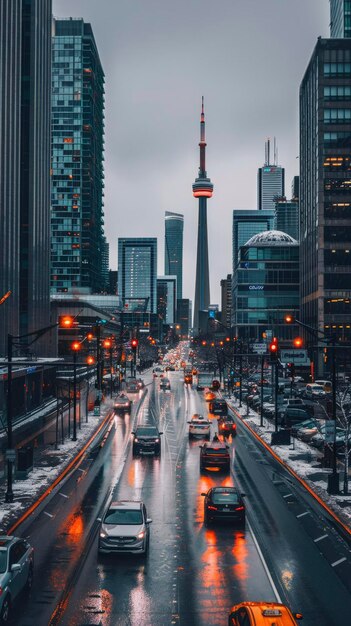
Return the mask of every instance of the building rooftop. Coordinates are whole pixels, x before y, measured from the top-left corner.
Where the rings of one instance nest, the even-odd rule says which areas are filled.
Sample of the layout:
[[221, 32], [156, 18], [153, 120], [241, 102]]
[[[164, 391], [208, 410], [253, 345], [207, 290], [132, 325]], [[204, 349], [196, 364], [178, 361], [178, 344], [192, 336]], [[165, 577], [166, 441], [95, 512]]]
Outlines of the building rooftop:
[[298, 245], [298, 242], [292, 237], [286, 233], [281, 231], [273, 230], [265, 231], [257, 234], [252, 237], [246, 242], [245, 246], [269, 246], [292, 245]]

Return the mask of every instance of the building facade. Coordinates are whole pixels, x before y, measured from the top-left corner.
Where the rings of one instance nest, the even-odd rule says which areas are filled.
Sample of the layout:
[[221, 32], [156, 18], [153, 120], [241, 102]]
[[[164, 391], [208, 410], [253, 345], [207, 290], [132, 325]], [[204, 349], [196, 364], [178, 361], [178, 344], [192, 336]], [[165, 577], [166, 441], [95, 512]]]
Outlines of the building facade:
[[234, 334], [248, 343], [262, 342], [263, 333], [269, 330], [282, 341], [292, 339], [294, 330], [291, 326], [285, 324], [284, 317], [287, 313], [298, 312], [299, 308], [299, 246], [298, 242], [285, 233], [273, 230], [261, 233], [252, 237], [239, 251], [239, 263], [233, 286], [236, 302], [236, 307], [234, 313]]
[[[300, 88], [300, 178], [301, 314], [302, 321], [334, 336], [339, 347], [351, 340], [351, 159], [350, 153], [351, 129], [351, 39], [323, 39], [319, 38]], [[345, 349], [343, 362], [350, 361], [349, 349]], [[319, 370], [323, 366], [319, 358]]]
[[165, 275], [177, 276], [177, 298], [182, 299], [183, 261], [183, 239], [184, 219], [183, 215], [167, 211], [166, 210], [165, 215]]
[[230, 328], [231, 324], [232, 286], [232, 275], [228, 274], [226, 278], [220, 281], [221, 291], [221, 322], [223, 326]]
[[67, 292], [79, 287], [89, 288], [92, 293], [97, 293], [103, 289], [104, 256], [103, 205], [104, 172], [103, 165], [104, 137], [104, 75], [91, 26], [82, 19], [55, 19], [53, 23], [52, 82], [52, 188], [51, 197], [52, 207], [51, 230], [51, 289], [53, 293]]
[[297, 201], [288, 201], [284, 198], [276, 200], [275, 206], [274, 229], [280, 231], [285, 232], [298, 241], [299, 241], [299, 205]]
[[187, 299], [177, 299], [177, 323], [180, 327], [180, 335], [182, 339], [187, 339], [189, 335], [191, 325], [192, 315], [192, 305], [191, 300]]
[[133, 310], [155, 313], [157, 312], [157, 238], [118, 238], [118, 294], [122, 302], [122, 306], [129, 312]]
[[277, 150], [276, 141], [274, 138], [274, 149], [273, 164], [271, 161], [271, 152], [270, 139], [268, 139], [265, 144], [265, 162], [263, 166], [258, 169], [257, 182], [257, 206], [258, 210], [274, 210], [275, 198], [285, 196], [285, 170], [277, 164]]
[[351, 0], [330, 0], [330, 34], [331, 38], [345, 38], [351, 37]]
[[161, 276], [157, 277], [157, 311], [164, 323], [162, 324], [171, 325], [176, 323], [177, 303], [177, 276], [172, 276]]
[[[0, 147], [0, 299], [11, 290], [10, 296], [0, 305], [0, 354], [4, 355], [7, 350], [7, 333], [19, 336], [50, 325], [49, 268], [50, 258], [50, 138], [51, 68], [51, 0], [3, 0], [0, 4], [0, 36], [1, 44], [0, 67], [0, 134], [1, 138]], [[49, 346], [47, 336], [43, 336], [30, 350], [40, 355], [48, 355]]]

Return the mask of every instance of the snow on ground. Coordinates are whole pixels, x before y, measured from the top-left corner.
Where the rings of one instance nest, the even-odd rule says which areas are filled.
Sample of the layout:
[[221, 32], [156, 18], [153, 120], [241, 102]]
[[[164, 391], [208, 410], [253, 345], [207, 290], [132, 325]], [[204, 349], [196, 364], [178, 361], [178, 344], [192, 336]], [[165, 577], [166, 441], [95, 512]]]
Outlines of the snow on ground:
[[274, 429], [273, 425], [265, 417], [263, 420], [264, 427], [260, 427], [260, 416], [250, 408], [248, 416], [246, 405], [239, 408], [237, 399], [233, 398], [228, 401], [241, 416], [244, 422], [248, 424], [274, 451], [299, 477], [306, 481], [309, 486], [327, 505], [342, 521], [346, 525], [351, 529], [351, 493], [348, 495], [341, 494], [337, 495], [329, 495], [327, 491], [327, 478], [331, 470], [321, 467], [321, 462], [322, 456], [321, 452], [309, 445], [293, 437], [291, 446], [271, 445], [271, 436]]

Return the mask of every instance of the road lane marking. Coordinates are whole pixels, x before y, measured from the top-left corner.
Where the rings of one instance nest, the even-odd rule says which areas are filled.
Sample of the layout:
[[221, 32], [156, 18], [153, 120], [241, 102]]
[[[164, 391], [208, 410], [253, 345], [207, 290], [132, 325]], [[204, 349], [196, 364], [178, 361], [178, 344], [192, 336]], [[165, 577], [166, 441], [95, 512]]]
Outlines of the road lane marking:
[[60, 495], [63, 497], [68, 499], [68, 495], [65, 494], [61, 492], [59, 492], [59, 496]]
[[53, 518], [53, 515], [45, 511], [44, 510], [44, 514], [51, 518]]
[[304, 516], [309, 514], [309, 512], [307, 511], [304, 512], [296, 516], [298, 518], [300, 518]]
[[328, 537], [328, 534], [325, 534], [315, 539], [314, 538], [314, 542], [318, 542]]
[[265, 571], [272, 588], [274, 594], [278, 603], [282, 603], [282, 600], [277, 589], [270, 572], [267, 564], [264, 558], [257, 539], [254, 533], [251, 525], [247, 519], [247, 524], [249, 528], [252, 537], [258, 553]]
[[291, 496], [293, 496], [293, 494], [292, 493], [288, 493], [288, 494], [283, 495], [283, 498], [287, 498]]
[[342, 562], [346, 561], [346, 557], [344, 557], [331, 564], [332, 567], [338, 566], [337, 565], [342, 563]]

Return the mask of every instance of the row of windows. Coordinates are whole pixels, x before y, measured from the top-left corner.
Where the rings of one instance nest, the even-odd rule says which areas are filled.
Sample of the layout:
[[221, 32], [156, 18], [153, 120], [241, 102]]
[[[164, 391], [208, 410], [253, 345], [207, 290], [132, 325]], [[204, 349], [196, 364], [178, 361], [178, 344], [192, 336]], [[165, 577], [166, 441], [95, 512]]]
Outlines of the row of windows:
[[287, 271], [276, 269], [278, 270], [260, 271], [251, 270], [249, 271], [239, 270], [237, 275], [238, 277], [238, 283], [242, 284], [245, 283], [251, 285], [256, 283], [259, 284], [270, 284], [299, 283], [299, 269]]
[[325, 86], [324, 89], [324, 100], [346, 100], [351, 99], [351, 86]]
[[326, 146], [339, 148], [346, 147], [350, 148], [351, 136], [351, 132], [325, 132], [324, 135], [324, 142]]
[[341, 298], [337, 299], [328, 299], [324, 301], [324, 312], [330, 314], [346, 314], [351, 315], [351, 303], [349, 299]]
[[324, 76], [344, 76], [351, 75], [351, 63], [325, 63], [324, 66]]
[[282, 262], [285, 261], [295, 262], [298, 261], [299, 255], [299, 251], [297, 246], [287, 246], [281, 247], [277, 246], [276, 248], [270, 247], [264, 247], [258, 248], [252, 247], [244, 249], [244, 251], [241, 260], [243, 262], [251, 260], [262, 260]]
[[351, 179], [345, 179], [339, 178], [341, 179], [325, 179], [324, 182], [324, 190], [327, 192], [337, 192], [350, 193], [351, 189]]
[[298, 298], [292, 298], [290, 293], [287, 297], [278, 296], [280, 297], [275, 296], [258, 298], [252, 297], [238, 297], [236, 301], [237, 305], [237, 309], [253, 309], [275, 309], [294, 308], [295, 305], [298, 308], [299, 305]]
[[349, 123], [351, 119], [351, 109], [324, 109], [324, 123], [332, 124], [337, 123], [341, 124], [344, 123]]
[[[326, 226], [324, 229], [324, 241], [334, 243], [347, 242], [351, 242], [351, 230], [342, 226]], [[351, 287], [351, 282], [350, 285]]]
[[346, 171], [351, 169], [351, 158], [348, 156], [340, 156], [336, 157], [328, 156], [330, 157], [325, 157], [323, 165], [327, 170], [338, 171]]
[[324, 208], [324, 214], [325, 218], [332, 219], [351, 219], [351, 203], [344, 203], [325, 203]]
[[341, 289], [350, 290], [351, 280], [351, 273], [347, 274], [343, 274], [333, 273], [330, 274], [326, 273], [324, 279], [324, 288], [332, 290]]

